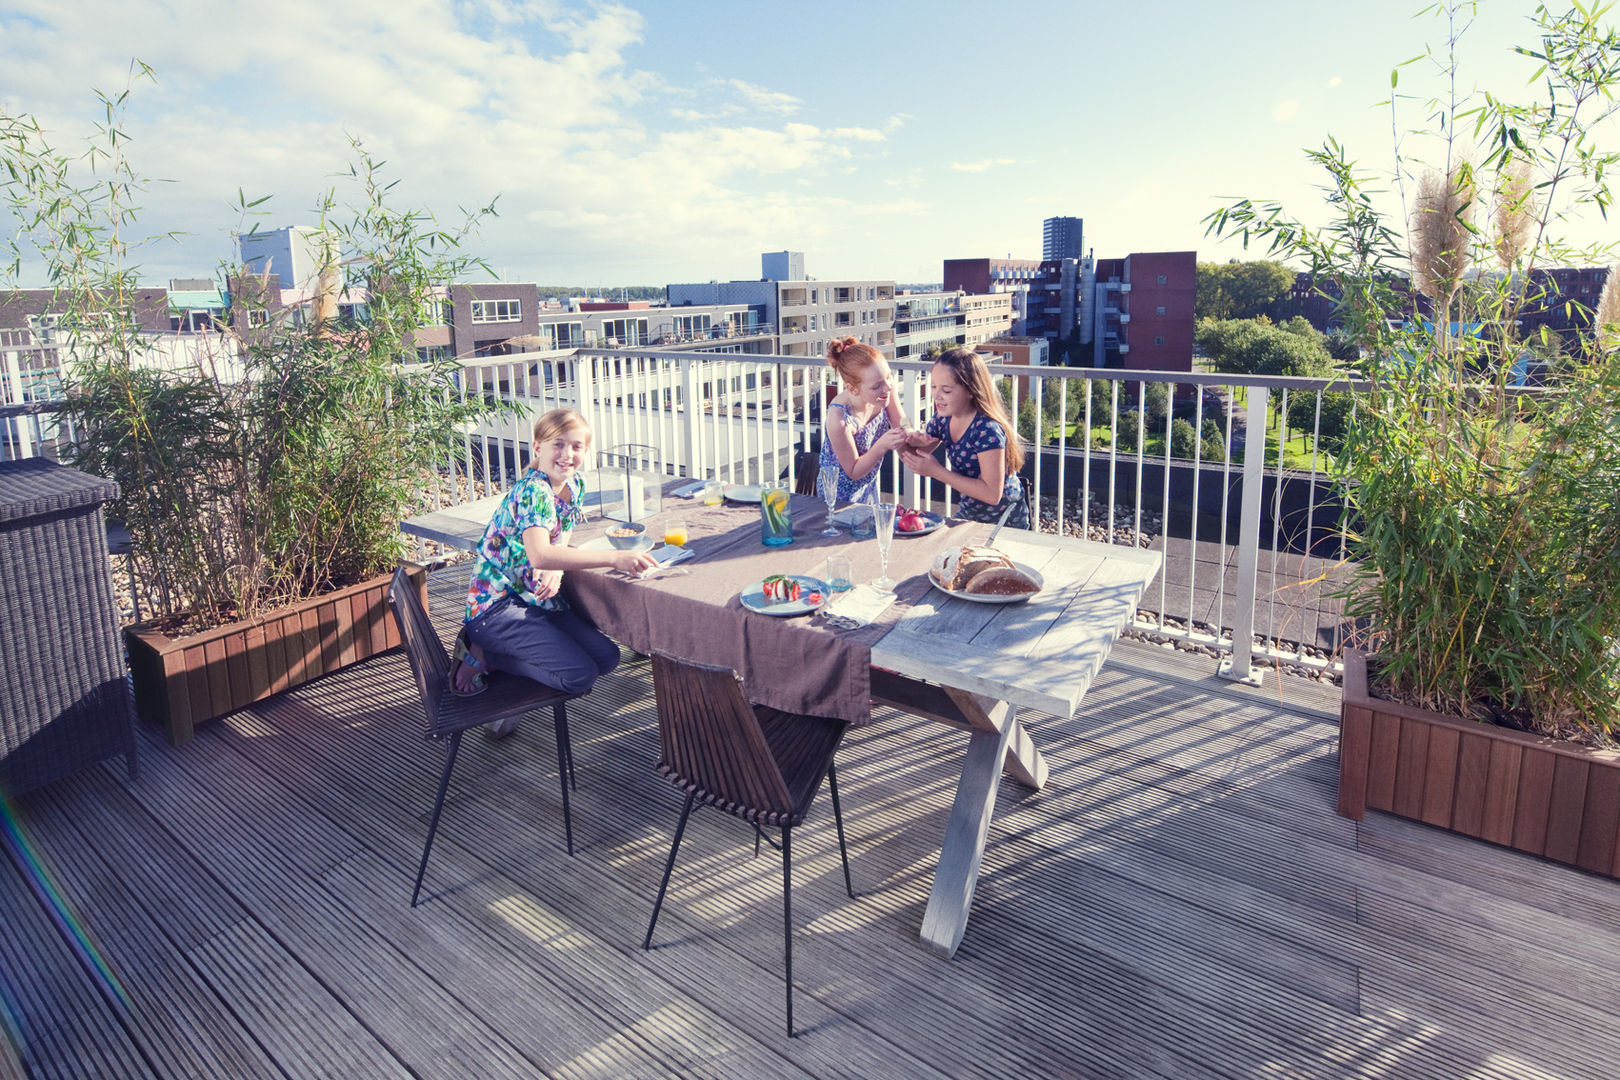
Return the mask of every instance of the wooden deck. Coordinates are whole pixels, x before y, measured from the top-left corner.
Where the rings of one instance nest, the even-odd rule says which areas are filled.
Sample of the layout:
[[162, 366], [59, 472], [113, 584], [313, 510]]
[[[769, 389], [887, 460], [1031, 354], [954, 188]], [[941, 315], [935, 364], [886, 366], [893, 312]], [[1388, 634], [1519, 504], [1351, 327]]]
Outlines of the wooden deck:
[[[578, 857], [564, 855], [551, 728], [537, 716], [506, 741], [466, 740], [419, 909], [406, 906], [441, 758], [421, 737], [404, 657], [387, 655], [205, 728], [180, 752], [145, 732], [138, 782], [109, 765], [22, 798], [15, 820], [129, 1007], [111, 1008], [8, 860], [0, 859], [0, 1080], [22, 1077], [1171, 1077], [1590, 1077], [1620, 1076], [1620, 885], [1374, 813], [1359, 826], [1332, 813], [1336, 694], [1295, 679], [1252, 691], [1216, 680], [1208, 658], [1122, 642], [1073, 721], [1033, 718], [1053, 779], [1040, 795], [1005, 781], [971, 921], [957, 958], [946, 962], [919, 946], [918, 929], [965, 739], [953, 730], [891, 714], [848, 738], [838, 762], [858, 900], [845, 897], [825, 792], [796, 843], [796, 1041], [782, 1033], [780, 867], [735, 819], [694, 814], [651, 954], [639, 947], [680, 802], [650, 768], [656, 744], [648, 664], [631, 658], [572, 711], [579, 790], [573, 806]], [[453, 613], [461, 572], [434, 575], [435, 610]]]

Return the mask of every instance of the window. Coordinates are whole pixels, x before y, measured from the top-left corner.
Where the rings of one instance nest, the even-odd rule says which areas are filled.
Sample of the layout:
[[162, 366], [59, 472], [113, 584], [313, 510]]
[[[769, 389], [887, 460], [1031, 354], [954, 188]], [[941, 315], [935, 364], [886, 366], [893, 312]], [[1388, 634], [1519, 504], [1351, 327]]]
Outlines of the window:
[[269, 312], [261, 308], [254, 308], [247, 311], [247, 324], [249, 328], [257, 328], [267, 326], [269, 322]]
[[500, 299], [498, 300], [473, 300], [472, 305], [472, 323], [516, 322], [521, 320], [521, 301], [517, 299]]
[[448, 325], [452, 322], [451, 313], [451, 306], [447, 300], [440, 298], [429, 298], [422, 303], [422, 324], [429, 326]]
[[1165, 336], [1155, 336], [1155, 346], [1164, 346], [1166, 342]]
[[586, 343], [582, 322], [561, 322], [554, 325], [557, 348], [573, 348], [582, 346]]
[[1166, 285], [1168, 282], [1168, 276], [1164, 274], [1159, 274], [1157, 277], [1157, 285]]
[[812, 289], [810, 292], [810, 303], [814, 304], [818, 303], [818, 290]]
[[1162, 317], [1166, 315], [1166, 306], [1160, 305], [1156, 307], [1155, 315]]

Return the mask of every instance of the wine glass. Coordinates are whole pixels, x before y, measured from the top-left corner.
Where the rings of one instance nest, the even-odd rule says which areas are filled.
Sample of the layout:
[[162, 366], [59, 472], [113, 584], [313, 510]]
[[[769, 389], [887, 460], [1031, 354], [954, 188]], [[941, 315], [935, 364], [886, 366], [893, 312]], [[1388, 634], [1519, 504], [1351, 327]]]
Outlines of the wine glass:
[[825, 465], [820, 468], [819, 479], [819, 486], [827, 508], [827, 524], [820, 535], [825, 536], [837, 536], [839, 532], [832, 516], [838, 493], [838, 482], [841, 471], [836, 465]]
[[872, 582], [873, 587], [885, 592], [891, 591], [896, 583], [887, 576], [887, 559], [891, 545], [898, 507], [894, 502], [874, 502], [872, 506], [875, 531], [881, 559], [881, 576]]

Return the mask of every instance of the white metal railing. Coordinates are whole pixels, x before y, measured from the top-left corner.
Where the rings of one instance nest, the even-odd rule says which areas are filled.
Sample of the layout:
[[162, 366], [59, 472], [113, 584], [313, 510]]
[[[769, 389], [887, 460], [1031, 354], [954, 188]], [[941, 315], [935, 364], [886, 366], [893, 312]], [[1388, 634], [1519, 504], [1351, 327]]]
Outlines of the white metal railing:
[[[1318, 667], [1332, 665], [1346, 629], [1323, 585], [1343, 568], [1344, 548], [1334, 528], [1342, 508], [1330, 478], [1331, 410], [1324, 411], [1324, 391], [1358, 391], [1360, 387], [1320, 380], [992, 365], [993, 375], [1007, 381], [1027, 457], [1024, 473], [1036, 502], [1038, 528], [1083, 533], [1103, 542], [1153, 546], [1164, 553], [1164, 569], [1143, 599], [1135, 629], [1160, 639], [1206, 646], [1223, 657], [1223, 674], [1252, 681], [1260, 658]], [[753, 483], [793, 474], [797, 454], [819, 448], [822, 406], [834, 384], [832, 370], [819, 358], [672, 351], [584, 348], [488, 358], [463, 365], [460, 393], [500, 399], [511, 407], [500, 419], [468, 429], [445, 454], [441, 483], [422, 493], [420, 508], [433, 509], [504, 490], [518, 478], [526, 462], [533, 417], [555, 407], [577, 408], [589, 419], [599, 452], [627, 442], [660, 447], [667, 475]], [[0, 405], [0, 457], [56, 456], [71, 437], [48, 402], [29, 400]], [[954, 493], [910, 473], [892, 455], [882, 467], [882, 485], [907, 504], [951, 513]], [[894, 361], [903, 413], [919, 426], [930, 416], [928, 361]], [[1248, 451], [1262, 443], [1295, 446], [1282, 463]], [[1177, 420], [1220, 436], [1219, 443], [1178, 433]]]
[[[1346, 629], [1325, 589], [1343, 564], [1344, 548], [1332, 529], [1342, 506], [1333, 491], [1330, 460], [1322, 450], [1323, 391], [1351, 388], [1321, 380], [991, 365], [992, 374], [1011, 381], [1013, 413], [1041, 415], [1042, 438], [1025, 429], [1026, 469], [1042, 528], [1077, 530], [1111, 543], [1151, 544], [1164, 552], [1166, 569], [1150, 589], [1135, 628], [1155, 637], [1206, 646], [1226, 657], [1220, 668], [1227, 677], [1254, 682], [1259, 657], [1318, 668], [1333, 665]], [[527, 452], [529, 422], [542, 410], [565, 405], [586, 414], [599, 452], [626, 442], [659, 446], [667, 474], [748, 484], [792, 474], [796, 454], [819, 447], [821, 407], [834, 383], [825, 361], [808, 357], [711, 355], [698, 352], [582, 349], [571, 352], [516, 356], [466, 368], [466, 391], [498, 394], [516, 409], [503, 423], [468, 432], [456, 464], [492, 491], [504, 489]], [[883, 465], [882, 484], [909, 505], [951, 512], [954, 493], [908, 473], [893, 456]], [[903, 412], [919, 426], [929, 417], [928, 361], [895, 361]], [[1175, 454], [1178, 418], [1198, 432], [1212, 419], [1223, 446], [1215, 459], [1205, 455], [1206, 440], [1194, 438], [1186, 457]], [[1264, 433], [1270, 444], [1300, 444], [1281, 460], [1246, 451], [1260, 441], [1249, 433]], [[1312, 422], [1308, 432], [1289, 425], [1302, 395]]]

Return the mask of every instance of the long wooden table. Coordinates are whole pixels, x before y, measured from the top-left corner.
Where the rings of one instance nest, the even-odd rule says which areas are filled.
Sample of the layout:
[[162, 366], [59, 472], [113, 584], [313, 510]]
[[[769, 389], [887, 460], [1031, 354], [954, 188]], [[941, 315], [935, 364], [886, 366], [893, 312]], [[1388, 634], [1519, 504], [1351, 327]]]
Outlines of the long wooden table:
[[[1160, 554], [1047, 534], [1005, 529], [995, 545], [1044, 576], [1044, 589], [1028, 601], [998, 605], [970, 603], [929, 587], [925, 574], [935, 554], [948, 545], [983, 542], [990, 526], [960, 522], [927, 537], [894, 539], [888, 569], [897, 582], [897, 601], [875, 624], [855, 631], [833, 631], [819, 618], [780, 619], [745, 611], [736, 600], [743, 586], [769, 572], [815, 574], [831, 553], [851, 556], [857, 582], [875, 579], [880, 565], [875, 542], [819, 536], [826, 510], [817, 500], [794, 497], [795, 543], [769, 551], [760, 545], [757, 506], [706, 507], [671, 498], [649, 523], [649, 533], [660, 536], [664, 516], [686, 519], [696, 557], [642, 581], [600, 571], [568, 574], [564, 586], [571, 601], [615, 639], [641, 652], [659, 650], [732, 667], [744, 676], [751, 698], [783, 708], [867, 722], [870, 702], [888, 705], [965, 730], [970, 736], [920, 935], [927, 947], [952, 956], [962, 940], [982, 862], [1001, 772], [1036, 790], [1047, 783], [1048, 767], [1018, 710], [1071, 717], [1160, 563]], [[461, 527], [437, 514], [432, 522], [403, 522], [404, 531], [474, 548], [483, 525]], [[608, 523], [594, 522], [579, 533], [577, 544], [599, 537]]]

